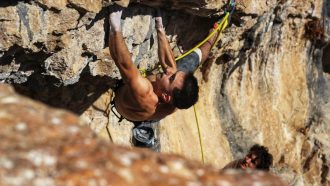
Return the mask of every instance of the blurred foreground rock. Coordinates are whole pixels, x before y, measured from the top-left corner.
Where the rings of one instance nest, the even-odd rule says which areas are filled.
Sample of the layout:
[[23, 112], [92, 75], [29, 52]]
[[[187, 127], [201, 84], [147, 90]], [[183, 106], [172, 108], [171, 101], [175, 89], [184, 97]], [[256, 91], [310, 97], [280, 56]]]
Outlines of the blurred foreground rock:
[[261, 185], [286, 185], [277, 177], [261, 172], [252, 172], [248, 173], [228, 171], [220, 174], [218, 170], [208, 167], [204, 167], [199, 163], [187, 160], [180, 156], [172, 155], [162, 155], [146, 150], [126, 148], [107, 143], [99, 139], [88, 127], [79, 125], [78, 118], [74, 115], [65, 111], [53, 109], [41, 104], [15, 94], [9, 86], [0, 83], [0, 167], [0, 186], [53, 186], [57, 185], [62, 186], [92, 186], [121, 185], [125, 186], [134, 185], [139, 185], [143, 186], [152, 185], [222, 185], [226, 186], [233, 185], [252, 185], [253, 183]]

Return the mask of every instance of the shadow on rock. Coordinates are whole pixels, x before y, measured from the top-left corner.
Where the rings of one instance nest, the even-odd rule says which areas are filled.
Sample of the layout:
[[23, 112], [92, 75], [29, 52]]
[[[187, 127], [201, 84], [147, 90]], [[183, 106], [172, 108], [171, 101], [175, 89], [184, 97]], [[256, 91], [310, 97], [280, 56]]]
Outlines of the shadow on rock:
[[18, 4], [20, 1], [18, 0], [3, 0], [5, 1], [0, 1], [0, 7], [14, 6]]
[[95, 77], [88, 74], [82, 74], [80, 78], [79, 82], [72, 85], [66, 86], [61, 85], [59, 81], [55, 78], [50, 76], [45, 76], [38, 74], [30, 76], [28, 81], [22, 84], [15, 84], [13, 85], [16, 91], [21, 94], [42, 102], [48, 105], [58, 108], [69, 110], [79, 115], [83, 113], [87, 109], [104, 93], [110, 89], [115, 84], [116, 80], [109, 77], [105, 77], [97, 76]]

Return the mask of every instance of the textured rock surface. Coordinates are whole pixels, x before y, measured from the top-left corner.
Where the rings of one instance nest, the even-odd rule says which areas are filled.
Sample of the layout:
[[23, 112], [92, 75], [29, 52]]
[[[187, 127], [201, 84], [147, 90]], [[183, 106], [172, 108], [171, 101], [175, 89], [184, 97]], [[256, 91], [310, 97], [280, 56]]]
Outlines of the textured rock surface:
[[[318, 0], [265, 1], [245, 0], [240, 2], [231, 24], [226, 30], [208, 63], [201, 72], [195, 73], [200, 79], [201, 88], [200, 100], [196, 106], [203, 146], [205, 162], [210, 163], [219, 168], [234, 159], [242, 156], [252, 144], [259, 143], [268, 146], [274, 157], [273, 172], [281, 176], [292, 185], [329, 185], [330, 138], [329, 69], [329, 45], [325, 48], [329, 35], [329, 2]], [[18, 91], [53, 106], [68, 109], [78, 114], [101, 136], [118, 144], [130, 146], [130, 130], [132, 126], [127, 120], [120, 124], [110, 111], [111, 88], [114, 79], [120, 76], [109, 56], [107, 46], [107, 7], [112, 1], [71, 0], [56, 1], [34, 0], [27, 3], [15, 1], [0, 2], [0, 80], [13, 84]], [[170, 1], [153, 1], [141, 0], [139, 4], [131, 4], [123, 15], [122, 23], [124, 36], [134, 61], [140, 68], [153, 69], [157, 62], [157, 42], [154, 27], [154, 10], [146, 5], [165, 8], [164, 21], [167, 34], [176, 55], [180, 54], [204, 38], [215, 20], [213, 16], [222, 14], [225, 1]], [[193, 109], [178, 112], [162, 121], [159, 127], [161, 142], [161, 151], [181, 154], [191, 159], [202, 160], [196, 124]]]
[[0, 185], [12, 186], [23, 185], [29, 186], [44, 185], [52, 186], [59, 185], [78, 186], [105, 185], [196, 185], [251, 185], [255, 184], [268, 185], [286, 185], [279, 177], [261, 172], [235, 172], [229, 171], [222, 173], [218, 170], [211, 167], [204, 167], [197, 162], [187, 161], [183, 157], [175, 155], [163, 155], [146, 150], [119, 147], [101, 140], [86, 126], [78, 125], [79, 120], [76, 116], [63, 110], [56, 110], [17, 95], [8, 85], [0, 84], [0, 121], [1, 129], [0, 134], [1, 138], [0, 145]]

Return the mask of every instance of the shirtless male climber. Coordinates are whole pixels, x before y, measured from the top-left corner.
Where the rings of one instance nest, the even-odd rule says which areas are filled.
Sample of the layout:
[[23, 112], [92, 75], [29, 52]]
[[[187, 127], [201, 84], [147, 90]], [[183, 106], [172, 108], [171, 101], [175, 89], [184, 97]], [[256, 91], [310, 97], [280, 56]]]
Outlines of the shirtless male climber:
[[131, 58], [131, 55], [124, 41], [121, 31], [121, 17], [123, 8], [117, 5], [112, 8], [109, 17], [110, 26], [109, 37], [109, 45], [111, 56], [119, 70], [122, 77], [123, 82], [115, 91], [114, 106], [121, 117], [133, 122], [148, 121], [153, 120], [159, 120], [176, 111], [176, 109], [187, 109], [196, 103], [198, 99], [198, 84], [197, 80], [193, 75], [193, 71], [198, 67], [199, 63], [204, 62], [208, 57], [212, 45], [215, 41], [216, 35], [199, 48], [176, 63], [173, 54], [166, 36], [159, 9], [157, 11], [156, 22], [156, 26], [158, 41], [158, 52], [160, 64], [164, 73], [149, 76], [145, 78], [141, 75], [138, 69], [134, 64]]

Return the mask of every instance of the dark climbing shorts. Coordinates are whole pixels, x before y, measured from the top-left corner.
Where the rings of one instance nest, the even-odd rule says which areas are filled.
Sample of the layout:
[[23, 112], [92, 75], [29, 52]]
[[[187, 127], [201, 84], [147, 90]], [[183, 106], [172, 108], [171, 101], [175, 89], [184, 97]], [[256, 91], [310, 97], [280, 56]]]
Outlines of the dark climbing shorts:
[[199, 64], [199, 55], [195, 51], [193, 52], [181, 59], [177, 61], [177, 69], [181, 71], [188, 72], [193, 72], [198, 68]]

